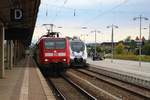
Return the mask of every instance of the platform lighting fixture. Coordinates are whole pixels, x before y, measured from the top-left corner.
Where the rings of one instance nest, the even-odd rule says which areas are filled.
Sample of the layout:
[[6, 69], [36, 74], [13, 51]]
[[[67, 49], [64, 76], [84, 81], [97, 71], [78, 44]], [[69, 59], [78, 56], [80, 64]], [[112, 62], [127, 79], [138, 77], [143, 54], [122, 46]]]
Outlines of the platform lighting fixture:
[[111, 54], [112, 52], [111, 58], [111, 62], [113, 62], [114, 54], [114, 28], [119, 28], [119, 27], [113, 24], [109, 26], [107, 26], [107, 28], [111, 28], [112, 29], [111, 40], [111, 45], [112, 43], [111, 48]]
[[64, 28], [60, 26], [58, 27], [56, 28]]
[[[85, 41], [85, 36], [88, 36], [88, 34], [82, 34], [80, 35], [84, 37], [84, 43]], [[88, 29], [86, 26], [82, 26], [81, 29], [85, 30]]]
[[148, 40], [150, 43], [150, 23], [149, 26], [149, 35]]
[[139, 20], [140, 22], [140, 28], [139, 41], [140, 39], [139, 43], [140, 41], [139, 46], [139, 66], [141, 66], [141, 54], [142, 52], [141, 47], [142, 39], [141, 41], [142, 30], [141, 32], [142, 26], [142, 20], [148, 20], [148, 18], [144, 17], [141, 15], [137, 17], [132, 18], [134, 19], [132, 20]]
[[83, 35], [84, 39], [84, 42], [87, 42], [85, 40], [85, 36], [88, 36], [88, 34], [81, 34], [81, 38]]
[[82, 29], [87, 29], [87, 27], [83, 26]]
[[96, 51], [97, 43], [96, 39], [97, 37], [97, 33], [101, 33], [101, 31], [95, 30], [93, 31], [91, 31], [91, 33], [95, 33], [95, 50], [94, 54], [96, 57], [97, 49]]

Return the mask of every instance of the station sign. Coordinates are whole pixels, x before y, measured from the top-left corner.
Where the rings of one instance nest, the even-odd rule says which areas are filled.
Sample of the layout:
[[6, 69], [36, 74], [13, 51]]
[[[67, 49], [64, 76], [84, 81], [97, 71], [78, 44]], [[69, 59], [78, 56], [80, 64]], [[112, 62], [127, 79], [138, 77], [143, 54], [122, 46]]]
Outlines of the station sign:
[[143, 44], [140, 42], [136, 44], [138, 45], [136, 46], [139, 46]]
[[137, 46], [143, 45], [142, 44], [142, 40], [136, 40], [136, 42]]
[[13, 8], [15, 9], [11, 9], [10, 13], [11, 19], [11, 21], [22, 21], [23, 19], [23, 9], [17, 8]]

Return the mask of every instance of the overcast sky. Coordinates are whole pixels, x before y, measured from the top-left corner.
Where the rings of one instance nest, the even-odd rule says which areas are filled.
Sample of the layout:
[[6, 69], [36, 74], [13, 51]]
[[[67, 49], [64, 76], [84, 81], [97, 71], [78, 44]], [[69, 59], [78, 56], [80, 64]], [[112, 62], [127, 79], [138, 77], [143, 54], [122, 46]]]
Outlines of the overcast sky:
[[[87, 34], [89, 36], [85, 35], [85, 40], [85, 41], [89, 43], [90, 42], [94, 42], [94, 33], [91, 33], [91, 31], [95, 30], [102, 31], [99, 33], [97, 33], [97, 42], [106, 42], [111, 41], [111, 29], [105, 28], [109, 25], [114, 24], [118, 26], [119, 28], [114, 30], [114, 40], [117, 41], [125, 39], [127, 36], [131, 36], [134, 40], [136, 36], [139, 36], [139, 20], [133, 21], [133, 18], [138, 16], [141, 15], [144, 17], [150, 18], [150, 12], [149, 8], [150, 4], [150, 0], [41, 0], [41, 3], [38, 15], [38, 17], [34, 33], [33, 42], [37, 41], [38, 38], [42, 35], [46, 33], [46, 28], [41, 25], [44, 24], [55, 24], [54, 31], [58, 31], [61, 32], [61, 36], [81, 36], [81, 34]], [[147, 40], [149, 35], [148, 30], [149, 29], [146, 30], [142, 29], [142, 36], [144, 36]], [[149, 21], [142, 20], [142, 28], [148, 27]], [[86, 30], [81, 28], [83, 26], [88, 28]], [[84, 39], [83, 35], [82, 35], [81, 39]], [[58, 27], [62, 27], [63, 28], [58, 28]]]

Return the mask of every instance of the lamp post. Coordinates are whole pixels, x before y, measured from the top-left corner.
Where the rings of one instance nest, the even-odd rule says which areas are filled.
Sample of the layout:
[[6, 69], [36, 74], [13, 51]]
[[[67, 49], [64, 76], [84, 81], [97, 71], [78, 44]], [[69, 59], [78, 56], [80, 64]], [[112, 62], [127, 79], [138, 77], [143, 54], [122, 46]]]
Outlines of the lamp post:
[[141, 52], [142, 54], [141, 46], [142, 41], [141, 38], [142, 31], [141, 33], [142, 25], [142, 18], [144, 20], [148, 20], [148, 18], [144, 17], [143, 18], [141, 14], [140, 16], [132, 18], [134, 19], [132, 20], [136, 20], [139, 19], [140, 23], [140, 32], [139, 41], [140, 39], [139, 43], [140, 41], [139, 48], [139, 66], [141, 66]]
[[90, 32], [95, 33], [95, 50], [94, 55], [96, 56], [97, 51], [96, 50], [97, 45], [96, 38], [97, 37], [96, 34], [101, 32], [97, 30], [95, 30]]
[[114, 59], [113, 55], [114, 57], [114, 28], [118, 28], [119, 27], [113, 24], [109, 26], [107, 26], [107, 28], [111, 28], [112, 29], [111, 40], [112, 45], [111, 46], [111, 54], [112, 52], [111, 58], [111, 62], [113, 62], [113, 57]]
[[[88, 36], [88, 34], [81, 34], [82, 37], [83, 35], [84, 41], [85, 43], [86, 41], [85, 40], [85, 36]], [[88, 27], [85, 26], [81, 27], [82, 29], [86, 30], [87, 28]]]
[[81, 38], [83, 35], [84, 41], [85, 43], [86, 41], [85, 40], [85, 36], [88, 36], [88, 34], [81, 34]]
[[60, 26], [58, 27], [56, 28], [64, 28]]
[[148, 39], [150, 42], [150, 23], [149, 26], [149, 35]]

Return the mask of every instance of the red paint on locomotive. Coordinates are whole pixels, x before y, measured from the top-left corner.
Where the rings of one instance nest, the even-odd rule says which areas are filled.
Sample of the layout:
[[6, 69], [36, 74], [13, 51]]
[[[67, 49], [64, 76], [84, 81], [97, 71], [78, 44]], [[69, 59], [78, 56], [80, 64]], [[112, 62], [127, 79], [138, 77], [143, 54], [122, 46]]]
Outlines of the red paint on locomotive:
[[68, 67], [70, 63], [70, 49], [69, 51], [70, 46], [69, 39], [67, 38], [63, 38], [47, 37], [42, 37], [39, 41], [38, 46], [39, 47], [37, 47], [39, 51], [38, 50], [38, 55], [36, 56], [40, 56], [36, 59], [38, 59], [38, 63], [41, 65], [47, 65], [53, 63], [65, 63]]

